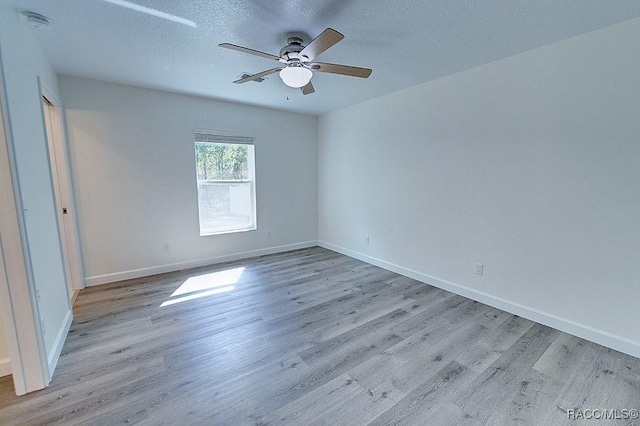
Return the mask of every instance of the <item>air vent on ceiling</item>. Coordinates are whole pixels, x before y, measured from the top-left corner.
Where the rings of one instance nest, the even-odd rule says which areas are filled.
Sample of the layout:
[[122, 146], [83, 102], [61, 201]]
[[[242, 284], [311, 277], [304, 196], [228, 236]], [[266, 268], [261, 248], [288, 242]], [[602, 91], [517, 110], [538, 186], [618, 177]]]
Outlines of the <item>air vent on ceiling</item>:
[[[239, 78], [239, 79], [243, 79], [249, 77], [250, 77], [254, 74], [248, 74], [250, 73], [243, 72]], [[251, 80], [259, 83], [263, 82], [266, 78], [262, 77], [260, 77], [258, 78]]]
[[51, 27], [51, 23], [49, 19], [45, 16], [34, 12], [26, 11], [22, 13], [25, 18], [27, 23], [34, 28], [39, 29], [47, 29]]

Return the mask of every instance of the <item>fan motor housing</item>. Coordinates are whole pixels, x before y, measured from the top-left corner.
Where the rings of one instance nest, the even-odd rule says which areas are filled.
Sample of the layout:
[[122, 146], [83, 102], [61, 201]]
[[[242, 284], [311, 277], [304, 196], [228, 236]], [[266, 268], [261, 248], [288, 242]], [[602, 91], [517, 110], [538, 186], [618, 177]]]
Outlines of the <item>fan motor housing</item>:
[[[280, 57], [288, 57], [292, 53], [298, 53], [306, 47], [302, 45], [303, 40], [298, 37], [289, 37], [287, 41], [288, 45], [284, 47], [280, 50]], [[299, 56], [293, 55], [290, 57], [296, 58]]]

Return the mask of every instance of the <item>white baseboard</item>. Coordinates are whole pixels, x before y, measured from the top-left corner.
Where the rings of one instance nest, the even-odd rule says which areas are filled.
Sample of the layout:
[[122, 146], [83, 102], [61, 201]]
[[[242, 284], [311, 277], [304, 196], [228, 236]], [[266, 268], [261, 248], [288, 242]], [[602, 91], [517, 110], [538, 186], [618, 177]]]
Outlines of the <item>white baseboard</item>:
[[0, 377], [2, 377], [7, 376], [12, 374], [11, 363], [9, 358], [2, 358], [4, 359], [0, 359]]
[[376, 258], [338, 246], [322, 241], [318, 241], [318, 245], [328, 249], [408, 277], [505, 311], [553, 328], [633, 356], [640, 358], [640, 342], [635, 341], [586, 325], [552, 314], [482, 292], [454, 283], [431, 276]]
[[53, 347], [49, 354], [47, 359], [49, 376], [47, 381], [51, 380], [59, 359], [67, 336], [73, 321], [73, 310], [68, 310], [66, 315], [60, 328], [56, 336]]
[[108, 274], [87, 277], [85, 282], [87, 286], [91, 286], [131, 279], [186, 269], [244, 259], [294, 250], [317, 246], [317, 241], [303, 242], [235, 253], [208, 258], [192, 260], [183, 262], [162, 265]]

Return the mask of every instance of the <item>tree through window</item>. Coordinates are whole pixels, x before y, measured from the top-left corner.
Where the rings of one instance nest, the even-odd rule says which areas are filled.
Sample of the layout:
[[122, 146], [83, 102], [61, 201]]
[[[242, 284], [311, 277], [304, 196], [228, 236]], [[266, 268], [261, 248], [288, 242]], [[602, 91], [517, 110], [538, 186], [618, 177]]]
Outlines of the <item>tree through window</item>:
[[253, 139], [246, 137], [217, 135], [204, 133], [195, 133], [195, 153], [198, 195], [200, 236], [230, 232], [256, 229], [255, 196], [255, 160]]

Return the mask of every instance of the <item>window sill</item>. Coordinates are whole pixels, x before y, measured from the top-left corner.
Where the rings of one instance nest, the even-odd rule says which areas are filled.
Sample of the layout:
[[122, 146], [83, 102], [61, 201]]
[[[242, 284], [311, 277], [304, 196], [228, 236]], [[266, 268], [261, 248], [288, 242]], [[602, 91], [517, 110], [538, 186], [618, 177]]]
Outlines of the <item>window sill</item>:
[[228, 234], [246, 232], [253, 231], [257, 230], [257, 227], [253, 227], [251, 228], [246, 228], [229, 230], [210, 232], [200, 233], [200, 237], [203, 237], [221, 235]]

